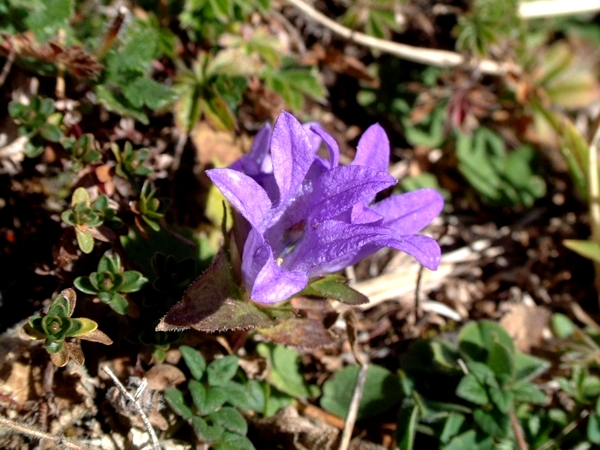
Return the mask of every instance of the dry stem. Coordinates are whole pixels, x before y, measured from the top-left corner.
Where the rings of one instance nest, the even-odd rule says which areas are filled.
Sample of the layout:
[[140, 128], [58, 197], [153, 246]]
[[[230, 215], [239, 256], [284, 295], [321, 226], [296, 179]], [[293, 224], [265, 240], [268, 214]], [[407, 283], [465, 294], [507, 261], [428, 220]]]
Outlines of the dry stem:
[[54, 441], [57, 447], [60, 446], [71, 449], [80, 450], [86, 450], [86, 447], [77, 444], [63, 437], [59, 437], [34, 429], [27, 425], [20, 424], [4, 417], [0, 415], [0, 425], [6, 426], [14, 431], [35, 439]]
[[106, 365], [102, 365], [101, 367], [109, 376], [126, 399], [130, 401], [140, 416], [144, 424], [144, 425], [150, 436], [151, 441], [153, 450], [161, 450], [161, 447], [155, 432], [146, 415], [138, 401], [132, 394], [127, 391], [127, 390], [119, 380], [114, 374]]
[[[600, 245], [600, 202], [599, 204], [600, 182], [598, 172], [598, 145], [600, 142], [600, 125], [596, 130], [593, 138], [590, 144], [588, 152], [588, 188], [590, 216], [590, 223], [592, 239], [595, 243]], [[599, 297], [600, 304], [600, 263], [594, 262], [595, 277], [594, 278], [596, 290]]]

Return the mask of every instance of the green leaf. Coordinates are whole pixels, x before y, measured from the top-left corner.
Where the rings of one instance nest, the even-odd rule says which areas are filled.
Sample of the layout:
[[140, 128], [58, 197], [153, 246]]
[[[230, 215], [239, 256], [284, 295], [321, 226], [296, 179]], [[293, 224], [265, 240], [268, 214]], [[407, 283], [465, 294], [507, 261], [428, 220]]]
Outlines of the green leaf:
[[316, 386], [310, 387], [306, 385], [300, 367], [300, 355], [297, 350], [279, 345], [267, 344], [262, 343], [257, 346], [258, 354], [266, 358], [270, 369], [267, 376], [269, 382], [280, 390], [296, 398], [304, 399], [314, 397], [318, 392]]
[[79, 337], [88, 333], [92, 332], [98, 328], [98, 324], [94, 321], [90, 319], [84, 318], [77, 318], [73, 320], [79, 324], [79, 330], [75, 333], [69, 333], [69, 337]]
[[519, 381], [513, 386], [512, 391], [514, 394], [516, 402], [517, 401], [533, 404], [543, 405], [547, 403], [547, 397], [541, 390], [531, 383], [527, 381]]
[[83, 253], [88, 254], [92, 252], [94, 247], [94, 240], [92, 234], [87, 230], [82, 230], [76, 227], [75, 228], [77, 242], [79, 247]]
[[563, 244], [569, 249], [575, 252], [584, 257], [596, 262], [600, 262], [600, 244], [596, 242], [592, 241], [580, 240], [575, 240], [569, 239], [563, 241]]
[[138, 77], [132, 82], [122, 86], [122, 91], [125, 98], [136, 108], [140, 108], [146, 106], [153, 110], [162, 108], [175, 99], [175, 94], [169, 87], [159, 83], [148, 77]]
[[157, 331], [169, 331], [193, 328], [199, 331], [210, 332], [230, 330], [245, 330], [257, 328], [269, 328], [295, 316], [290, 310], [260, 308], [247, 301], [241, 301], [233, 297], [241, 295], [231, 289], [237, 284], [232, 276], [231, 268], [223, 250], [221, 249], [208, 269], [188, 287], [181, 302], [172, 307], [158, 325]]
[[76, 206], [77, 204], [82, 203], [86, 205], [90, 205], [90, 197], [88, 192], [85, 188], [81, 187], [79, 187], [73, 192], [71, 204], [72, 206]]
[[243, 416], [233, 407], [224, 407], [219, 410], [209, 415], [211, 420], [225, 429], [241, 435], [246, 435], [248, 428], [247, 423]]
[[139, 291], [148, 281], [142, 274], [136, 271], [127, 271], [123, 273], [123, 282], [119, 285], [118, 290], [120, 292], [126, 293]]
[[214, 450], [256, 450], [254, 446], [250, 440], [245, 436], [227, 431], [223, 432], [222, 441], [213, 446]]
[[462, 378], [457, 387], [456, 392], [457, 396], [476, 404], [483, 405], [489, 404], [489, 399], [486, 388], [480, 382], [473, 374], [469, 373]]
[[200, 380], [206, 368], [206, 363], [205, 359], [201, 353], [191, 347], [186, 345], [181, 345], [179, 349], [183, 357], [186, 364], [192, 375], [196, 380]]
[[343, 303], [355, 305], [368, 303], [369, 299], [364, 295], [348, 286], [346, 278], [336, 275], [328, 275], [310, 281], [309, 285], [299, 295], [312, 295], [323, 298], [337, 300]]
[[257, 329], [258, 332], [272, 342], [301, 349], [311, 349], [327, 347], [336, 344], [330, 332], [325, 327], [322, 320], [315, 318], [295, 318], [295, 319], [287, 321], [269, 328], [263, 329]]
[[[401, 400], [401, 391], [398, 377], [382, 367], [375, 365], [369, 365], [362, 398], [359, 406], [357, 419], [361, 420], [377, 416], [384, 413], [396, 405]], [[359, 369], [359, 365], [351, 365], [337, 372], [323, 385], [323, 395], [320, 402], [323, 409], [345, 419], [352, 398]]]
[[206, 388], [203, 384], [195, 380], [190, 380], [188, 386], [195, 405], [198, 410], [199, 414], [203, 416], [211, 413], [215, 411], [223, 405], [226, 399], [225, 395], [221, 389], [213, 387]]
[[92, 295], [97, 295], [98, 291], [92, 284], [89, 277], [80, 276], [75, 279], [73, 283], [76, 288], [82, 292]]
[[500, 439], [504, 438], [508, 436], [510, 425], [509, 415], [501, 413], [498, 409], [495, 408], [489, 411], [478, 408], [473, 412], [473, 417], [478, 426], [488, 435]]
[[417, 430], [416, 428], [419, 420], [419, 410], [418, 405], [402, 406], [398, 414], [398, 420], [396, 434], [396, 438], [398, 442], [398, 447], [402, 450], [412, 450], [414, 446], [414, 442]]
[[550, 363], [540, 358], [520, 352], [516, 352], [515, 357], [515, 362], [516, 380], [529, 380], [543, 373], [550, 367]]
[[248, 380], [246, 386], [249, 409], [256, 412], [263, 413], [265, 410], [265, 404], [266, 402], [265, 393], [261, 383], [256, 380]]
[[217, 425], [208, 425], [205, 420], [195, 415], [192, 419], [192, 425], [198, 439], [209, 444], [219, 442], [223, 436], [224, 430], [221, 426]]
[[25, 23], [29, 30], [33, 31], [38, 42], [44, 42], [55, 35], [59, 29], [68, 27], [68, 20], [71, 16], [73, 12], [73, 0], [46, 0], [43, 2], [36, 3], [36, 9], [25, 18]]
[[121, 295], [117, 293], [112, 293], [111, 298], [109, 302], [109, 306], [116, 312], [121, 315], [126, 315], [128, 311], [129, 307], [128, 301]]
[[566, 338], [572, 336], [574, 332], [577, 328], [575, 324], [565, 315], [561, 313], [554, 313], [551, 320], [553, 329], [556, 336], [560, 338]]
[[209, 0], [212, 10], [215, 15], [220, 22], [224, 23], [228, 23], [230, 18], [233, 13], [233, 0]]
[[587, 437], [589, 441], [596, 444], [600, 444], [600, 418], [599, 414], [591, 413], [588, 419], [587, 430]]
[[498, 324], [488, 320], [484, 320], [477, 322], [470, 322], [462, 328], [459, 334], [459, 349], [475, 361], [486, 363], [488, 362], [488, 358], [494, 343], [498, 343], [504, 345], [509, 352], [514, 352], [514, 343], [506, 331]]
[[508, 377], [512, 377], [515, 371], [514, 362], [514, 347], [512, 351], [504, 345], [494, 341], [491, 348], [488, 359], [488, 364], [490, 368], [497, 376], [501, 375], [505, 375]]
[[242, 384], [232, 381], [230, 381], [222, 387], [226, 397], [226, 402], [242, 410], [247, 411], [251, 410], [250, 404], [248, 398], [249, 394], [247, 388]]
[[60, 142], [63, 135], [61, 130], [58, 126], [48, 123], [41, 127], [39, 131], [42, 137], [47, 140], [53, 142]]
[[513, 391], [501, 388], [495, 388], [491, 387], [489, 390], [489, 395], [493, 404], [497, 407], [500, 412], [504, 413], [508, 413], [512, 406], [514, 401], [514, 395]]
[[470, 430], [455, 437], [446, 445], [441, 450], [494, 450], [494, 443], [492, 437], [487, 437], [481, 441], [481, 439], [474, 430]]
[[208, 384], [211, 386], [223, 386], [235, 376], [238, 368], [238, 357], [234, 355], [229, 355], [215, 360], [209, 364], [207, 368]]
[[193, 419], [194, 415], [191, 409], [186, 405], [182, 392], [175, 388], [169, 388], [165, 390], [164, 395], [165, 399], [173, 411], [180, 416], [187, 420]]
[[443, 443], [447, 443], [458, 434], [465, 421], [465, 416], [462, 414], [451, 412], [446, 419], [442, 433], [440, 436], [440, 441]]

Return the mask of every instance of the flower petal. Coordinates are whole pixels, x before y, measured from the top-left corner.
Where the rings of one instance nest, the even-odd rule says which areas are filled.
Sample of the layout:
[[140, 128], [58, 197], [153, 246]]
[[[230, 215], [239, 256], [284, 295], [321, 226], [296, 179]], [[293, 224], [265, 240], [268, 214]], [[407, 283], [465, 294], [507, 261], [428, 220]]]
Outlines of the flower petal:
[[250, 296], [252, 300], [261, 303], [270, 304], [282, 301], [301, 291], [308, 284], [308, 277], [303, 273], [289, 271], [281, 268], [272, 257], [271, 257], [257, 276]]
[[433, 219], [439, 215], [443, 208], [444, 204], [444, 199], [435, 189], [425, 188], [402, 194], [394, 195], [377, 203], [371, 205], [371, 209], [384, 217], [383, 226], [393, 229], [400, 234], [405, 235], [416, 233], [428, 225]]
[[292, 201], [300, 187], [313, 161], [317, 149], [313, 150], [309, 139], [301, 124], [290, 114], [286, 112], [282, 112], [276, 122], [271, 141], [271, 154], [275, 179], [279, 188], [279, 202], [278, 207], [283, 208]]
[[310, 130], [321, 138], [325, 143], [328, 149], [329, 155], [330, 168], [338, 167], [339, 163], [340, 153], [338, 144], [332, 136], [324, 130], [319, 124], [310, 126]]
[[361, 202], [373, 196], [377, 193], [395, 184], [396, 180], [386, 172], [372, 169], [368, 167], [351, 165], [336, 167], [326, 172], [314, 181], [310, 198], [310, 214], [315, 220], [320, 221], [334, 217]]
[[370, 167], [387, 172], [389, 164], [390, 154], [390, 146], [388, 136], [379, 124], [374, 124], [367, 129], [361, 137], [357, 146], [357, 150], [355, 158], [351, 165], [358, 165]]
[[221, 192], [229, 201], [244, 217], [252, 226], [258, 230], [263, 230], [269, 211], [272, 207], [272, 203], [264, 189], [250, 177], [240, 172], [230, 169], [213, 169], [205, 172]]
[[271, 136], [271, 127], [267, 122], [259, 131], [255, 136], [250, 151], [228, 167], [231, 169], [236, 170], [244, 173], [250, 176], [261, 174], [261, 169], [264, 169], [263, 163], [268, 155]]

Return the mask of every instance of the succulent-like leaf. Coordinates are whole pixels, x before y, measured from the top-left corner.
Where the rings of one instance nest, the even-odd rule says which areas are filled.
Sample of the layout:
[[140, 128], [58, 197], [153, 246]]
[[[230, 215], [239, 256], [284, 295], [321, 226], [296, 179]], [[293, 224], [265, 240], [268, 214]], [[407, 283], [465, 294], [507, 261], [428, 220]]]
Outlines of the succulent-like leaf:
[[105, 345], [110, 345], [114, 342], [107, 336], [108, 335], [97, 329], [90, 332], [76, 336], [80, 339], [95, 342], [101, 343]]
[[31, 322], [29, 322], [24, 325], [22, 329], [24, 333], [28, 336], [33, 339], [38, 340], [46, 339], [46, 334], [40, 331], [39, 331], [31, 325]]
[[80, 276], [75, 279], [73, 283], [76, 288], [82, 292], [92, 295], [96, 295], [98, 293], [99, 289], [92, 284], [92, 279], [96, 280], [95, 275], [94, 277], [90, 276], [91, 277]]
[[83, 352], [81, 348], [78, 344], [70, 342], [66, 342], [65, 345], [65, 349], [67, 354], [74, 362], [80, 366], [84, 364], [85, 358]]
[[129, 309], [129, 304], [126, 298], [121, 295], [117, 293], [113, 293], [110, 301], [109, 306], [117, 313], [122, 315], [126, 315]]
[[98, 328], [98, 324], [94, 321], [90, 319], [84, 318], [77, 318], [72, 320], [79, 324], [79, 330], [73, 333], [69, 333], [69, 337], [80, 337], [94, 331]]
[[90, 197], [88, 192], [85, 188], [81, 187], [79, 187], [74, 191], [71, 204], [74, 207], [78, 204], [82, 203], [87, 206], [91, 205], [90, 204]]
[[69, 359], [69, 355], [67, 349], [63, 347], [58, 351], [54, 353], [49, 352], [50, 358], [53, 364], [58, 367], [64, 367], [67, 363]]
[[75, 227], [76, 236], [78, 245], [82, 252], [87, 254], [91, 253], [94, 247], [94, 240], [89, 230], [83, 230]]
[[140, 272], [134, 271], [127, 271], [123, 273], [123, 282], [119, 285], [118, 290], [120, 292], [126, 293], [139, 291], [148, 281]]

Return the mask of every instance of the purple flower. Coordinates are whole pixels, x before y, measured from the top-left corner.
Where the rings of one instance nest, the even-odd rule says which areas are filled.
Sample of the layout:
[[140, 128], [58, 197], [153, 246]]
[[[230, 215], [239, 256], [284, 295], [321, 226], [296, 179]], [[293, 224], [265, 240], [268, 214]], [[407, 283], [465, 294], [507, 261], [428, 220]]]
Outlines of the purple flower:
[[[443, 198], [430, 188], [390, 197], [382, 201], [372, 204], [377, 193], [395, 184], [396, 180], [386, 172], [389, 159], [389, 141], [380, 125], [371, 126], [360, 140], [354, 162], [347, 166], [339, 166], [339, 149], [334, 139], [316, 124], [301, 125], [292, 115], [284, 112], [279, 117], [272, 132], [266, 126], [257, 136], [250, 152], [229, 168], [208, 170], [207, 174], [247, 223], [235, 225], [244, 236], [241, 271], [244, 285], [253, 301], [269, 304], [285, 300], [307, 286], [310, 278], [338, 271], [385, 247], [392, 247], [410, 254], [426, 267], [436, 270], [440, 259], [440, 248], [432, 238], [415, 234], [429, 224], [440, 212], [443, 206]], [[329, 151], [329, 159], [316, 155], [322, 141]]]

